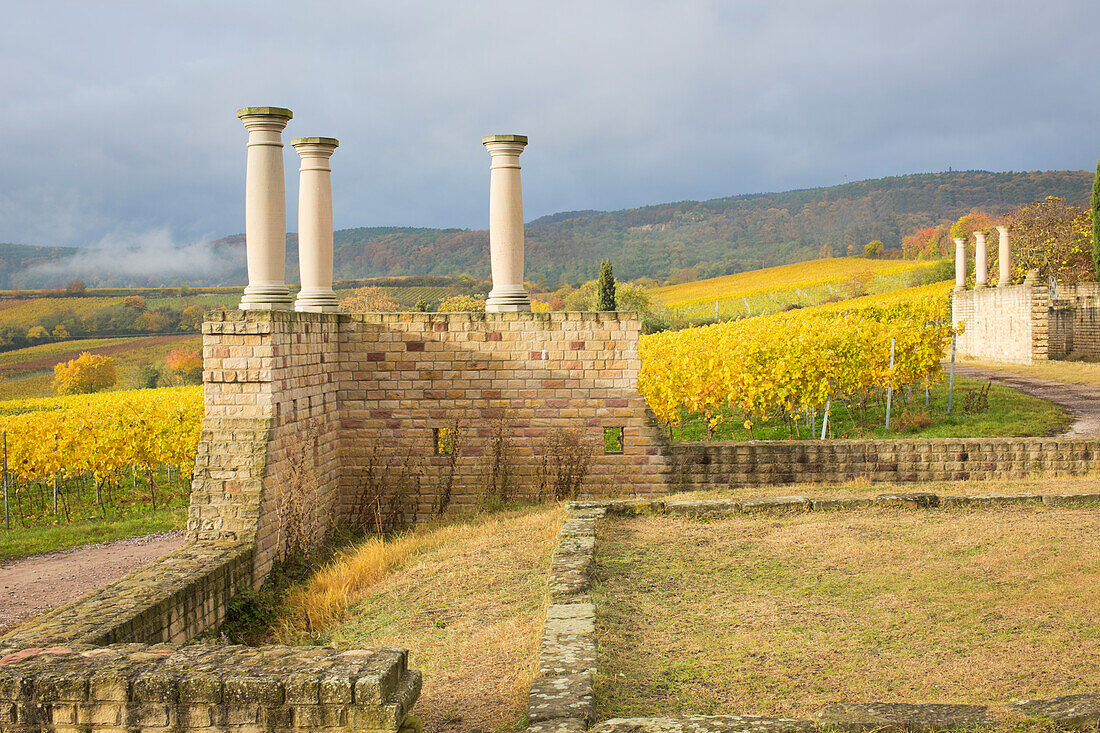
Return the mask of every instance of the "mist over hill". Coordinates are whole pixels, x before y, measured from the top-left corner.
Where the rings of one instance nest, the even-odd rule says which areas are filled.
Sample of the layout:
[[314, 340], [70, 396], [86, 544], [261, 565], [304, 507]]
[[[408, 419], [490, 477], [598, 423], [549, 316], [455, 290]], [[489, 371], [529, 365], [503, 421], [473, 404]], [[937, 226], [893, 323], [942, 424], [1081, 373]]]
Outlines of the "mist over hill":
[[[660, 278], [691, 268], [701, 278], [814, 259], [825, 249], [839, 256], [876, 238], [897, 249], [903, 237], [918, 228], [952, 221], [975, 207], [995, 216], [1048, 196], [1059, 196], [1079, 205], [1088, 202], [1094, 173], [1087, 171], [1008, 172], [959, 171], [943, 173], [905, 175], [795, 191], [743, 195], [704, 201], [684, 201], [609, 212], [577, 211], [554, 214], [529, 221], [526, 230], [526, 271], [528, 279], [549, 285], [593, 279], [601, 260], [610, 259], [620, 280], [645, 276]], [[9, 272], [10, 287], [59, 287], [77, 277], [91, 286], [148, 286], [245, 284], [244, 235], [236, 235], [207, 243], [167, 247], [162, 235], [147, 243], [135, 240], [94, 250], [0, 245], [0, 272]], [[339, 279], [411, 274], [452, 275], [467, 273], [481, 279], [489, 275], [488, 234], [484, 230], [366, 227], [338, 230], [335, 234], [335, 275]], [[289, 234], [287, 258], [288, 282], [297, 280], [297, 235]]]

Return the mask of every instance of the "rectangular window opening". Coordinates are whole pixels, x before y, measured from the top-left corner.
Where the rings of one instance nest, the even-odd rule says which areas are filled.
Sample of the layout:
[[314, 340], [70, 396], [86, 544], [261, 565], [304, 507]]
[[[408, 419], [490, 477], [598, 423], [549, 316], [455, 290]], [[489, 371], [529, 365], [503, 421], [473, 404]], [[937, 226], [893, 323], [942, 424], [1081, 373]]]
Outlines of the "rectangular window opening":
[[433, 428], [433, 443], [435, 447], [435, 455], [453, 455], [455, 448], [454, 432], [452, 428], [443, 427], [445, 428]]
[[606, 427], [604, 430], [604, 453], [608, 454], [623, 453], [623, 427]]

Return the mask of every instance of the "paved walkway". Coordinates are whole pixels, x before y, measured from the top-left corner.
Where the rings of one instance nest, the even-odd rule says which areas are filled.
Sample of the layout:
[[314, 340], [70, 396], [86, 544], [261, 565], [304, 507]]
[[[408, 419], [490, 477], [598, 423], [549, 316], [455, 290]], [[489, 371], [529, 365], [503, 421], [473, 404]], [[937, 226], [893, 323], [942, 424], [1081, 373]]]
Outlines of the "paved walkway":
[[1061, 435], [1067, 437], [1100, 437], [1100, 388], [1058, 382], [1050, 380], [969, 366], [956, 364], [954, 373], [959, 376], [985, 380], [1010, 387], [1055, 403], [1063, 407], [1074, 416], [1074, 420]]
[[74, 600], [184, 545], [184, 537], [180, 530], [124, 539], [106, 544], [95, 544], [14, 560], [0, 566], [0, 633], [6, 632], [23, 620]]

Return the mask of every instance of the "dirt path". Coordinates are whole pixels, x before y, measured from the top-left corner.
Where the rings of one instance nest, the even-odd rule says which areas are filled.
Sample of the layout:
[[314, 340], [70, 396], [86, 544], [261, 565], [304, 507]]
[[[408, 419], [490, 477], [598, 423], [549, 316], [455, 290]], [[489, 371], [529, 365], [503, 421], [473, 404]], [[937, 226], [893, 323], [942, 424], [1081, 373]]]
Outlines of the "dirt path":
[[71, 601], [99, 587], [119, 578], [159, 557], [183, 546], [185, 538], [180, 530], [124, 539], [106, 544], [94, 544], [15, 560], [0, 566], [0, 633], [5, 632], [24, 620]]
[[956, 364], [954, 373], [959, 376], [985, 380], [1004, 385], [1060, 405], [1073, 415], [1075, 419], [1061, 435], [1068, 437], [1086, 436], [1093, 437], [1100, 436], [1100, 388], [1076, 384], [1069, 384], [1040, 378], [984, 369], [971, 366]]

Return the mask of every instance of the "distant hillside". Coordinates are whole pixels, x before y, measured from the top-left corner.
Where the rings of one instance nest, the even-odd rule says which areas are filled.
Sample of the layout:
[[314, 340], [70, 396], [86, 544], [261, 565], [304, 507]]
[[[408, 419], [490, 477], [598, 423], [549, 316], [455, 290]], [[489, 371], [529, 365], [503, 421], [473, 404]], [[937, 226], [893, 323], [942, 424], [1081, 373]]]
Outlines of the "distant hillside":
[[[701, 202], [685, 201], [610, 212], [584, 211], [560, 213], [536, 219], [527, 225], [527, 278], [553, 285], [593, 278], [602, 259], [612, 260], [617, 277], [631, 279], [643, 276], [663, 278], [691, 267], [699, 277], [712, 277], [818, 258], [823, 247], [843, 255], [851, 243], [858, 247], [875, 238], [883, 241], [889, 249], [898, 247], [902, 238], [917, 228], [953, 221], [974, 207], [996, 216], [1047, 196], [1059, 196], [1081, 205], [1089, 199], [1093, 174], [1087, 171], [1000, 173], [967, 171], [906, 175], [789, 192], [745, 195]], [[335, 277], [346, 279], [406, 274], [447, 275], [467, 273], [480, 279], [489, 276], [488, 232], [453, 229], [373, 227], [341, 230], [335, 233]], [[203, 278], [203, 284], [242, 284], [245, 278], [243, 237], [239, 235], [212, 243], [219, 253], [217, 273]], [[35, 282], [33, 270], [13, 275], [13, 284], [26, 287], [64, 284]], [[296, 236], [288, 235], [288, 274], [296, 271]], [[96, 285], [176, 285], [172, 282], [107, 282], [101, 279]], [[59, 279], [53, 267], [48, 276]]]

